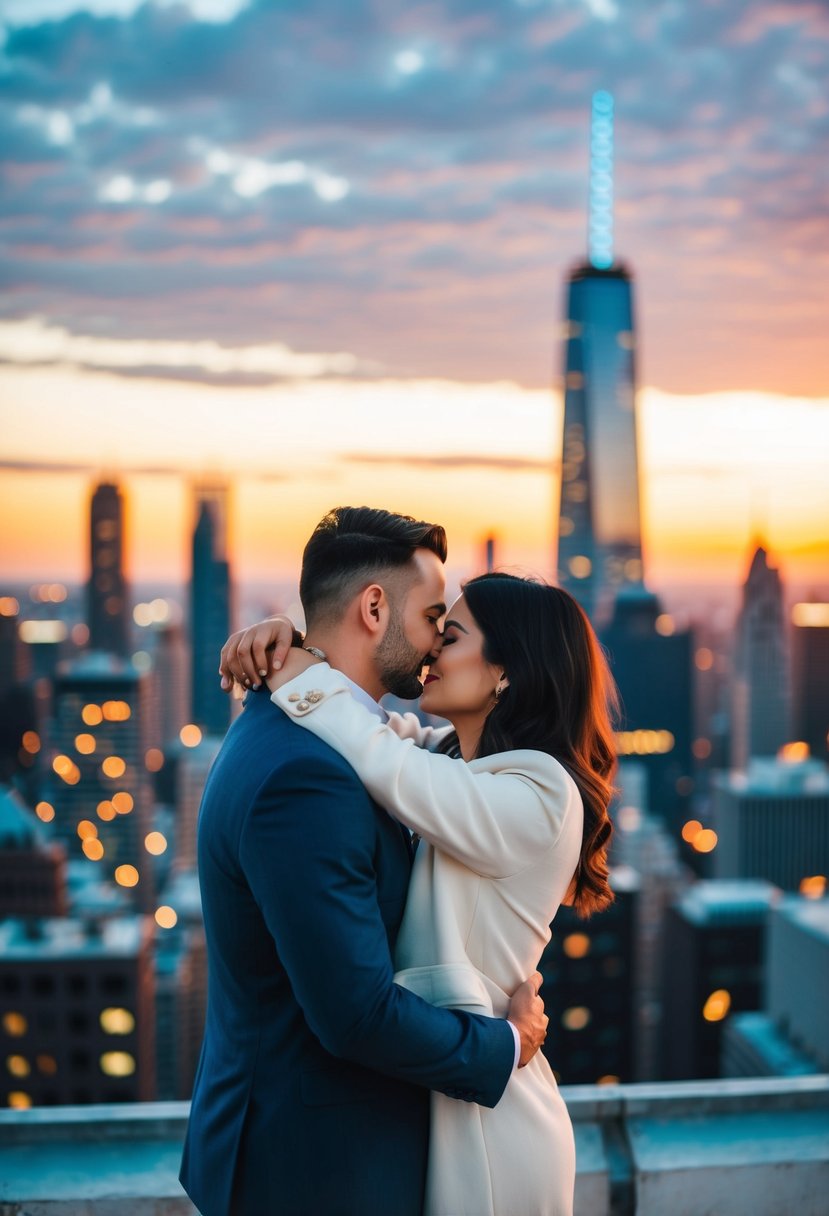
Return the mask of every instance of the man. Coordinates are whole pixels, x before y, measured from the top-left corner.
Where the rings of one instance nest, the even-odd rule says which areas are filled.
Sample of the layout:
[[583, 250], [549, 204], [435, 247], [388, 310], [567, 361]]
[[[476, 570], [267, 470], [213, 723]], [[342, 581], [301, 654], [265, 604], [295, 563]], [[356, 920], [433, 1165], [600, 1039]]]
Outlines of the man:
[[[428, 1140], [428, 1089], [491, 1107], [497, 1103], [517, 1061], [526, 1062], [540, 1045], [546, 1024], [533, 981], [521, 986], [510, 1008], [510, 1022], [430, 1006], [393, 983], [392, 953], [405, 902], [413, 850], [407, 831], [372, 802], [348, 764], [328, 746], [303, 730], [260, 692], [249, 695], [243, 713], [231, 728], [206, 783], [199, 819], [198, 852], [210, 976], [205, 1036], [194, 1092], [181, 1175], [186, 1190], [205, 1216], [421, 1216]], [[374, 701], [386, 691], [406, 698], [420, 694], [418, 675], [436, 642], [444, 595], [445, 535], [442, 528], [369, 508], [338, 508], [319, 523], [304, 552], [300, 591], [311, 643], [355, 683], [357, 696]]]

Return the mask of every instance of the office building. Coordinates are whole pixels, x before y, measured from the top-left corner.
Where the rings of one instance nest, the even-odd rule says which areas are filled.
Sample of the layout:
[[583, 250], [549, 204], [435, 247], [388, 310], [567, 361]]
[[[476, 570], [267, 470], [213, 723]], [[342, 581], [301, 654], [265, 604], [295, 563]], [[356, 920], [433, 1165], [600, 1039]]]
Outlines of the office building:
[[132, 916], [106, 920], [80, 920], [72, 917], [26, 921], [11, 918], [0, 923], [0, 1053], [5, 1080], [4, 1105], [27, 1106], [146, 1101], [155, 1098], [153, 971], [151, 948], [154, 925], [148, 918]]
[[657, 597], [640, 583], [622, 587], [615, 600], [611, 621], [600, 633], [621, 698], [621, 718], [617, 732], [619, 755], [637, 762], [648, 775], [648, 809], [676, 833], [685, 820], [692, 790], [693, 696], [692, 633], [678, 629], [669, 614], [664, 612]]
[[63, 915], [67, 912], [66, 867], [65, 851], [61, 846], [48, 841], [37, 818], [12, 788], [0, 784], [0, 920], [7, 917], [54, 917]]
[[804, 880], [817, 875], [829, 875], [829, 773], [822, 763], [813, 759], [801, 760], [752, 760], [747, 772], [719, 773], [714, 776], [712, 814], [718, 839], [713, 854], [714, 875], [719, 878], [762, 878], [786, 890], [797, 891]]
[[611, 885], [616, 897], [614, 903], [606, 910], [584, 921], [569, 907], [561, 906], [552, 925], [552, 936], [538, 967], [545, 979], [541, 993], [550, 1023], [545, 1053], [561, 1084], [611, 1083], [631, 1080], [633, 1065], [633, 1002], [636, 983], [633, 943], [640, 887], [639, 876], [625, 866], [611, 870]]
[[124, 506], [121, 491], [116, 484], [100, 483], [92, 495], [90, 514], [90, 545], [89, 552], [90, 570], [87, 588], [88, 606], [89, 648], [123, 656], [129, 654], [129, 631], [130, 611], [124, 565]]
[[196, 853], [196, 832], [199, 808], [204, 787], [209, 771], [221, 745], [221, 740], [215, 737], [204, 737], [194, 746], [181, 746], [174, 761], [175, 769], [176, 850], [174, 867], [176, 871], [195, 871], [197, 862]]
[[609, 860], [615, 872], [621, 868], [638, 875], [638, 897], [635, 902], [632, 949], [629, 962], [633, 977], [632, 1081], [660, 1080], [660, 1044], [663, 1007], [663, 982], [662, 963], [667, 912], [689, 886], [691, 875], [680, 863], [676, 838], [668, 832], [663, 818], [650, 814], [647, 800], [648, 774], [641, 760], [621, 759], [616, 780], [619, 796], [611, 813], [614, 824]]
[[190, 589], [191, 694], [191, 720], [206, 734], [223, 736], [230, 722], [231, 700], [221, 689], [217, 674], [220, 651], [231, 631], [230, 574], [226, 551], [226, 491], [214, 488], [196, 490], [197, 519], [192, 542], [192, 571]]
[[793, 697], [793, 739], [807, 743], [813, 757], [829, 761], [829, 602], [802, 602], [794, 605], [791, 616], [792, 630]]
[[146, 722], [150, 688], [149, 675], [138, 670], [131, 662], [103, 652], [91, 652], [60, 667], [55, 684], [53, 783], [49, 802], [54, 806], [54, 833], [68, 845], [70, 859], [85, 856], [100, 865], [107, 876], [131, 890], [137, 903], [148, 910], [152, 904], [152, 881], [146, 842], [151, 826], [152, 786], [146, 763]]
[[759, 545], [753, 555], [743, 592], [742, 605], [737, 625], [731, 723], [732, 769], [746, 769], [751, 758], [773, 757], [790, 740], [790, 672], [782, 587], [779, 571], [769, 564], [768, 553]]
[[698, 881], [668, 911], [665, 930], [663, 964], [662, 1079], [671, 1080], [712, 1078], [720, 1075], [720, 1048], [724, 1021], [731, 1013], [760, 1010], [763, 1000], [763, 969], [768, 914], [779, 894], [773, 884], [754, 880], [736, 881]]
[[735, 1016], [726, 1028], [723, 1044], [723, 1076], [794, 1076], [829, 1072], [829, 899], [788, 896], [770, 913], [764, 1008], [762, 1012]]

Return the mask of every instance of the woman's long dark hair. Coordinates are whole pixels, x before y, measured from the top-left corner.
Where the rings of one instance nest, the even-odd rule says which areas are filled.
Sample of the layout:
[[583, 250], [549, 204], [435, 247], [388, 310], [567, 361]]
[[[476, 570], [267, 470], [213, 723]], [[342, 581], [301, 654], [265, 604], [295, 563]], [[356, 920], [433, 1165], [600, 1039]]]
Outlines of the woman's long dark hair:
[[607, 851], [613, 828], [607, 811], [613, 792], [616, 752], [611, 716], [618, 709], [618, 694], [602, 650], [586, 615], [574, 598], [561, 588], [499, 572], [474, 578], [465, 584], [462, 594], [484, 638], [483, 653], [487, 662], [502, 667], [509, 682], [486, 719], [475, 756], [481, 757], [504, 751], [525, 748], [548, 752], [568, 770], [580, 792], [585, 810], [582, 847], [571, 896], [576, 912], [585, 917], [608, 906], [614, 899], [608, 880]]

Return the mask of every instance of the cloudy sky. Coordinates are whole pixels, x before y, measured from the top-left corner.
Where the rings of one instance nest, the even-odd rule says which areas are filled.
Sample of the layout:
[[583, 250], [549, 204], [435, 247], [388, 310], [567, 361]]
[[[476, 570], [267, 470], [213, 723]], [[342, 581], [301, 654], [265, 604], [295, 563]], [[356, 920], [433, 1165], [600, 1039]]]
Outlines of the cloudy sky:
[[133, 505], [133, 557], [138, 575], [181, 573], [188, 493], [171, 469], [223, 471], [237, 480], [236, 544], [240, 574], [296, 562], [301, 539], [333, 497], [369, 500], [445, 520], [455, 535], [457, 561], [468, 565], [486, 531], [498, 530], [504, 560], [552, 573], [554, 470], [560, 449], [559, 338], [564, 279], [585, 248], [590, 96], [597, 87], [613, 91], [616, 105], [616, 252], [635, 272], [639, 334], [639, 425], [649, 566], [654, 580], [738, 579], [752, 532], [762, 529], [795, 578], [825, 578], [829, 553], [829, 353], [826, 296], [829, 265], [829, 6], [825, 2], [722, 0], [201, 0], [139, 4], [134, 0], [0, 0], [2, 164], [0, 347], [0, 511], [19, 520], [5, 564], [10, 574], [82, 575], [85, 501], [91, 475], [124, 472]]

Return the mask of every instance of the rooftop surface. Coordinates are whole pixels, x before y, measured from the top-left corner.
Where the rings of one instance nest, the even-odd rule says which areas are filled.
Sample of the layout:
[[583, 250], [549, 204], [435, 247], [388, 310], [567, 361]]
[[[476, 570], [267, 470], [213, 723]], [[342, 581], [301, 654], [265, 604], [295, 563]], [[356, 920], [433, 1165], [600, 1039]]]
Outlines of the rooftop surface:
[[115, 917], [94, 921], [74, 917], [42, 918], [34, 922], [10, 918], [0, 922], [0, 958], [5, 962], [30, 962], [66, 960], [77, 958], [117, 958], [134, 957], [141, 949], [146, 931], [146, 917], [137, 915]]
[[[575, 1211], [582, 1216], [826, 1216], [829, 1191], [829, 1076], [562, 1088], [575, 1128], [578, 1169]], [[178, 1185], [177, 1174], [188, 1108], [186, 1102], [0, 1111], [0, 1210], [4, 1216], [190, 1216], [195, 1210]]]

